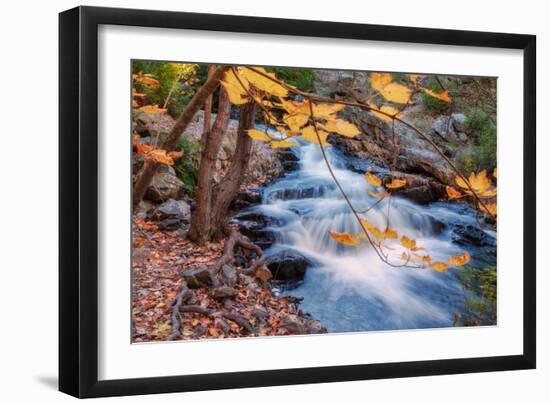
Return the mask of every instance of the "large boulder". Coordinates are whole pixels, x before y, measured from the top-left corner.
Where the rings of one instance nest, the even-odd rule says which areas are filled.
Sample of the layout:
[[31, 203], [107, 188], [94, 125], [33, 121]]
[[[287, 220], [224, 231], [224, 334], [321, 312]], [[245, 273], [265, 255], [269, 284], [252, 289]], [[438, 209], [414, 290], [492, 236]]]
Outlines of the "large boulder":
[[467, 135], [465, 134], [466, 126], [466, 116], [461, 113], [454, 113], [449, 116], [445, 115], [441, 115], [435, 119], [432, 125], [432, 129], [435, 133], [446, 141], [457, 142], [463, 143], [467, 141]]
[[170, 199], [158, 206], [152, 213], [151, 217], [158, 222], [157, 225], [160, 229], [176, 229], [182, 226], [190, 223], [191, 207], [186, 201]]
[[286, 282], [297, 282], [303, 280], [307, 269], [311, 264], [311, 261], [306, 258], [305, 256], [294, 250], [283, 250], [267, 258], [266, 264], [268, 268], [272, 273], [274, 279]]
[[173, 168], [166, 165], [161, 165], [157, 170], [150, 185], [146, 191], [145, 198], [157, 203], [161, 203], [170, 199], [174, 199], [178, 197], [181, 191], [183, 184], [181, 180], [177, 177]]

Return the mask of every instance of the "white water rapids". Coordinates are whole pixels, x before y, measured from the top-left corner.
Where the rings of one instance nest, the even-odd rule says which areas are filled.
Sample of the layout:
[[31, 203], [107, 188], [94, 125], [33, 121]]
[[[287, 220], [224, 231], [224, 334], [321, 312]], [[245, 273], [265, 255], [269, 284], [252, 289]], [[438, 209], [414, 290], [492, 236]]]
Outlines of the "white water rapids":
[[[455, 268], [444, 274], [429, 270], [394, 268], [385, 264], [371, 247], [346, 247], [335, 242], [329, 235], [329, 231], [360, 233], [360, 227], [343, 197], [331, 177], [318, 145], [306, 144], [296, 150], [300, 167], [272, 183], [263, 190], [263, 202], [251, 210], [275, 219], [277, 224], [269, 228], [275, 235], [275, 243], [266, 253], [271, 254], [281, 250], [294, 249], [314, 262], [307, 270], [304, 281], [297, 288], [283, 292], [304, 298], [300, 308], [322, 322], [330, 332], [355, 332], [360, 331], [444, 327], [452, 326], [455, 312], [461, 310], [464, 300]], [[446, 224], [459, 221], [473, 222], [475, 218], [454, 210], [450, 204], [435, 204], [428, 206], [420, 206], [404, 199], [392, 196], [391, 201], [387, 198], [363, 215], [372, 223], [384, 230], [389, 211], [389, 224], [393, 229], [412, 238], [436, 260], [446, 260], [449, 255], [457, 254], [465, 250], [450, 241]], [[357, 210], [364, 210], [376, 202], [375, 198], [367, 194], [367, 183], [362, 175], [347, 169], [343, 157], [331, 147], [327, 147], [326, 153], [337, 178]], [[392, 254], [392, 262], [401, 263], [399, 251]]]

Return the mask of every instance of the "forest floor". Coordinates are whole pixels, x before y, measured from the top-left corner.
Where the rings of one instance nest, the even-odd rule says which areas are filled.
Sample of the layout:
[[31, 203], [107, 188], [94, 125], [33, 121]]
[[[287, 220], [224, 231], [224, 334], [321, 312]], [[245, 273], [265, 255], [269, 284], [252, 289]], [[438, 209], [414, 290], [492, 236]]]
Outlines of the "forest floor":
[[[195, 245], [179, 231], [162, 231], [154, 223], [134, 218], [133, 229], [132, 293], [132, 342], [160, 341], [169, 339], [172, 328], [171, 318], [174, 302], [182, 281], [182, 272], [214, 264], [222, 256], [226, 240], [216, 243], [207, 243], [202, 246]], [[238, 273], [238, 279], [233, 287], [237, 294], [219, 300], [219, 296], [213, 296], [213, 288], [207, 287], [192, 289], [193, 297], [189, 303], [207, 310], [210, 314], [184, 312], [180, 314], [180, 339], [227, 338], [247, 336], [273, 336], [327, 332], [319, 322], [311, 319], [297, 308], [298, 299], [291, 296], [276, 296], [268, 283], [264, 283], [259, 278]], [[236, 314], [247, 320], [252, 328], [244, 327], [224, 316], [229, 313]]]

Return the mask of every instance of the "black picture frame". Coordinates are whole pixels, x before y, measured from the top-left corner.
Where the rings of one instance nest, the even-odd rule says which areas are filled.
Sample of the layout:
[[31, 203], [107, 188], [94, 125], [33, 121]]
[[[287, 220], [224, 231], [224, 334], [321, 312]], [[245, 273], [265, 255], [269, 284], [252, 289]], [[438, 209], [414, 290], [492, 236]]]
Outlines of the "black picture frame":
[[[536, 140], [536, 36], [526, 35], [373, 25], [160, 11], [87, 7], [79, 7], [60, 13], [59, 20], [59, 156], [60, 212], [59, 267], [59, 387], [61, 391], [80, 398], [283, 385], [495, 371], [535, 368], [536, 364]], [[324, 367], [304, 368], [98, 381], [98, 105], [98, 28], [99, 24], [234, 32], [413, 43], [518, 49], [523, 51], [524, 64], [523, 125], [524, 157], [523, 228], [523, 351], [521, 355]]]

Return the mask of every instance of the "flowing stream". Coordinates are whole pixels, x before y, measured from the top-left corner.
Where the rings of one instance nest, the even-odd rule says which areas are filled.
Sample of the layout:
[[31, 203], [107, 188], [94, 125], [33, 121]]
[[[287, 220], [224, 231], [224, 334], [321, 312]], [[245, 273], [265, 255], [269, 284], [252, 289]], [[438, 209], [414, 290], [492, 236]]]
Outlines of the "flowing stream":
[[[322, 322], [330, 332], [346, 332], [443, 327], [452, 326], [455, 313], [463, 308], [464, 298], [455, 268], [441, 274], [431, 270], [393, 268], [382, 262], [371, 247], [348, 247], [337, 243], [329, 236], [329, 231], [360, 233], [360, 227], [331, 177], [318, 145], [306, 144], [292, 151], [299, 157], [299, 169], [288, 173], [263, 189], [262, 203], [249, 210], [274, 219], [273, 224], [269, 229], [275, 236], [275, 242], [265, 253], [269, 255], [284, 250], [295, 250], [308, 258], [313, 264], [308, 268], [303, 282], [296, 288], [280, 292], [303, 297], [300, 308]], [[474, 260], [473, 264], [481, 265], [496, 260], [494, 254], [485, 254], [477, 246], [459, 245], [451, 241], [453, 224], [460, 223], [476, 226], [475, 211], [462, 204], [436, 203], [426, 206], [417, 205], [404, 199], [392, 196], [390, 207], [388, 197], [363, 215], [372, 223], [384, 230], [389, 211], [389, 225], [401, 234], [416, 239], [419, 246], [424, 247], [434, 260], [446, 260], [449, 256], [467, 250], [475, 257], [482, 256], [484, 261]], [[337, 178], [355, 207], [359, 212], [371, 206], [378, 200], [367, 194], [367, 184], [362, 174], [347, 169], [345, 157], [331, 146], [325, 151]], [[403, 262], [399, 257], [401, 251], [397, 245], [396, 252], [389, 251], [395, 263]]]

